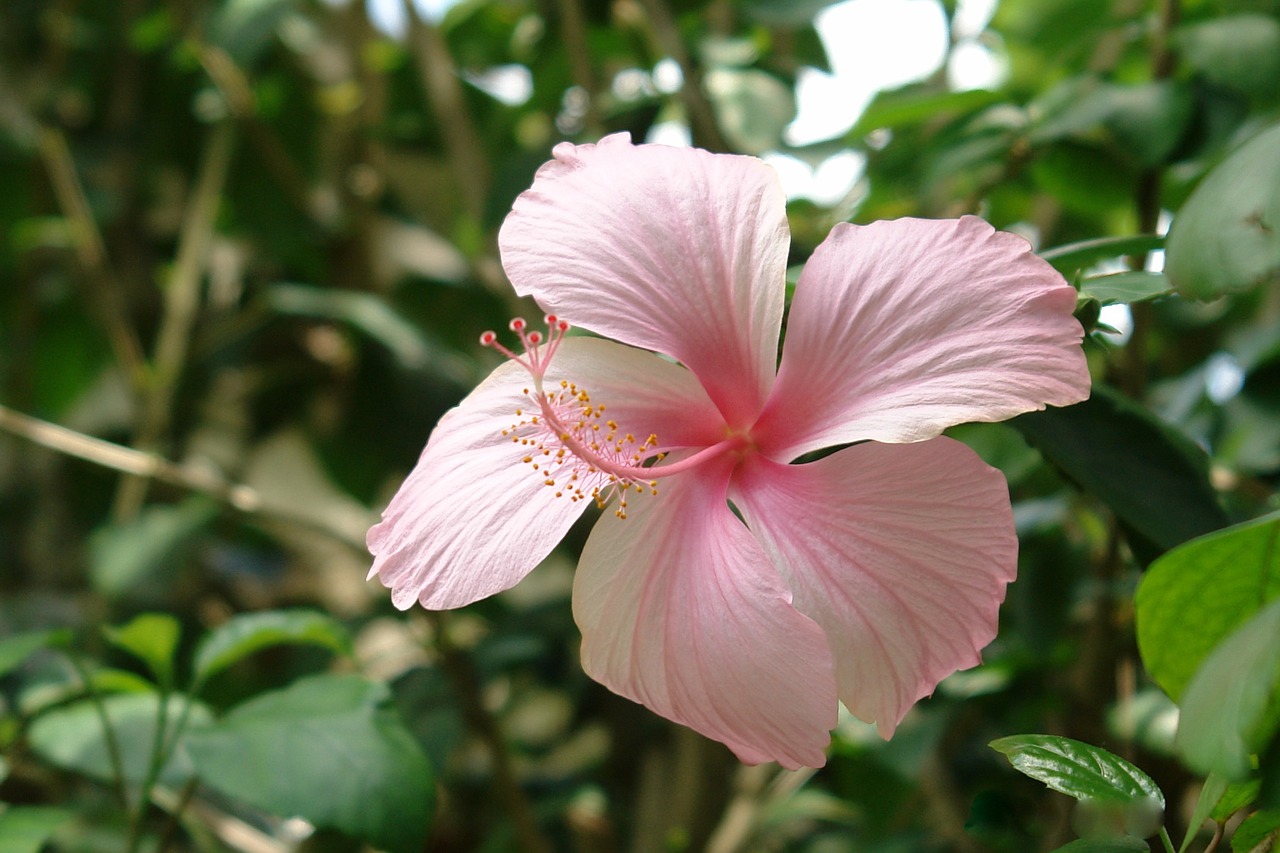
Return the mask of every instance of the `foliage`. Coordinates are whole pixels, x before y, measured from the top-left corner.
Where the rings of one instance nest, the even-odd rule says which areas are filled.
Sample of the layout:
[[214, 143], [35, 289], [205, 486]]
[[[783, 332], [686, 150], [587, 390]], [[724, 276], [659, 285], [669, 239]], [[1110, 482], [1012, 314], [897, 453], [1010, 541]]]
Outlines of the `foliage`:
[[[1280, 240], [1280, 3], [1275, 0], [1002, 0], [987, 24], [972, 23], [973, 3], [927, 0], [952, 33], [944, 65], [926, 78], [877, 94], [846, 132], [798, 147], [787, 134], [799, 82], [832, 65], [814, 26], [829, 0], [462, 0], [439, 20], [414, 11], [394, 36], [373, 25], [379, 5], [321, 0], [12, 0], [0, 5], [0, 628], [0, 851], [465, 850], [1127, 851], [1152, 849], [1266, 851], [1280, 842]], [[495, 364], [475, 336], [533, 308], [510, 295], [496, 251], [496, 228], [555, 143], [628, 130], [636, 140], [674, 126], [706, 148], [861, 162], [861, 177], [833, 204], [793, 198], [791, 265], [801, 266], [836, 221], [975, 213], [1026, 236], [1076, 287], [1096, 394], [1082, 405], [952, 431], [1008, 477], [1021, 543], [1020, 570], [983, 666], [951, 677], [884, 742], [858, 720], [841, 720], [826, 768], [809, 774], [737, 766], [727, 752], [608, 693], [581, 674], [568, 596], [581, 530], [517, 589], [456, 614], [397, 613], [367, 573], [363, 537], [440, 416]], [[982, 89], [953, 83], [963, 56], [987, 50], [1006, 70]], [[532, 82], [514, 98], [494, 83], [503, 75]]]

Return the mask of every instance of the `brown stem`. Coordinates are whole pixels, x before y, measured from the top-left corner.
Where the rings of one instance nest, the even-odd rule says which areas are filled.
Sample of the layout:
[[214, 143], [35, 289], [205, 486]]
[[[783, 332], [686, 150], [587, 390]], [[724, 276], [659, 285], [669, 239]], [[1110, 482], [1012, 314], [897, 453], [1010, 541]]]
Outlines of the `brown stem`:
[[684, 79], [679, 93], [689, 119], [691, 134], [695, 145], [712, 151], [729, 152], [730, 148], [716, 121], [714, 111], [703, 87], [701, 70], [695, 64], [683, 41], [676, 22], [663, 0], [638, 0], [639, 4], [647, 15], [659, 48], [679, 65]]
[[539, 828], [531, 805], [515, 776], [510, 754], [496, 719], [483, 704], [478, 676], [468, 657], [452, 643], [448, 633], [447, 619], [443, 613], [429, 612], [434, 628], [434, 640], [441, 664], [459, 699], [463, 717], [488, 750], [492, 762], [493, 782], [497, 796], [511, 821], [520, 850], [524, 853], [553, 853], [554, 848]]
[[[201, 277], [215, 230], [215, 221], [233, 152], [234, 128], [230, 122], [223, 122], [214, 127], [205, 150], [192, 200], [186, 211], [173, 272], [164, 293], [164, 309], [152, 364], [152, 380], [144, 397], [134, 445], [144, 451], [155, 450], [169, 428], [176, 389], [186, 362], [191, 336], [200, 304]], [[145, 499], [147, 479], [138, 477], [125, 477], [117, 491], [115, 513], [116, 519], [127, 519], [135, 515]]]
[[110, 265], [101, 234], [93, 217], [64, 135], [59, 130], [47, 127], [40, 130], [39, 149], [60, 208], [70, 225], [75, 254], [90, 283], [90, 302], [95, 305], [107, 332], [114, 355], [130, 380], [138, 387], [146, 375], [145, 357], [138, 335], [130, 323], [118, 281]]
[[412, 0], [401, 0], [408, 23], [409, 42], [413, 50], [425, 97], [443, 136], [450, 165], [467, 213], [478, 222], [482, 216], [489, 186], [489, 167], [484, 155], [484, 148], [467, 109], [457, 67], [443, 35], [437, 27], [421, 18]]

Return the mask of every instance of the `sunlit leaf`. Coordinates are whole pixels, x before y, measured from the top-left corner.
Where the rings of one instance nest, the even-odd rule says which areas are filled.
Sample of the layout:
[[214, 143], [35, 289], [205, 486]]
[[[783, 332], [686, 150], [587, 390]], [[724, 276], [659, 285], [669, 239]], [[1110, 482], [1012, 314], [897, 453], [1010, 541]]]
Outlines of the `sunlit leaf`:
[[389, 703], [390, 694], [384, 686], [353, 675], [320, 675], [298, 681], [290, 687], [262, 695], [235, 708], [214, 726], [191, 734], [189, 750], [203, 780], [228, 795], [280, 816], [301, 816], [317, 826], [336, 829], [394, 853], [422, 850], [434, 811], [434, 783], [427, 759]]
[[1151, 565], [1136, 591], [1138, 649], [1149, 674], [1177, 702], [1190, 680], [1214, 648], [1268, 602], [1280, 596], [1280, 512], [1201, 537], [1163, 556]]
[[[1265, 809], [1254, 813], [1239, 826], [1232, 837], [1231, 845], [1233, 853], [1267, 853], [1274, 848], [1275, 842], [1280, 841], [1280, 809]], [[1268, 839], [1273, 843], [1269, 846], [1265, 845]]]
[[260, 650], [274, 645], [299, 644], [325, 647], [339, 654], [350, 652], [350, 638], [344, 627], [332, 618], [314, 611], [266, 611], [235, 616], [208, 633], [197, 646], [194, 658], [195, 680], [200, 683], [244, 658]]
[[0, 806], [0, 849], [6, 853], [38, 853], [56, 830], [75, 816], [75, 812], [71, 809], [48, 806], [20, 805]]
[[1172, 286], [1163, 274], [1138, 271], [1113, 274], [1084, 279], [1080, 285], [1080, 296], [1094, 299], [1103, 304], [1140, 302], [1172, 293]]
[[109, 642], [118, 648], [128, 652], [146, 664], [161, 686], [171, 685], [174, 669], [174, 657], [180, 637], [181, 628], [177, 620], [171, 615], [158, 613], [141, 614], [122, 626], [104, 628], [104, 634]]

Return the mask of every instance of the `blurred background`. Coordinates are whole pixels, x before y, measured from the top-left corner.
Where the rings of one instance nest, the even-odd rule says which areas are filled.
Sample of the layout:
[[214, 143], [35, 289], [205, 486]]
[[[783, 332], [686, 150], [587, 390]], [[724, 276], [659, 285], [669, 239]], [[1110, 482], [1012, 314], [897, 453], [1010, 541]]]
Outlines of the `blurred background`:
[[[0, 6], [0, 786], [0, 850], [27, 851], [696, 851], [1047, 851], [1074, 838], [1070, 801], [1017, 774], [985, 744], [1003, 735], [1042, 730], [1105, 745], [1151, 772], [1169, 798], [1168, 825], [1185, 829], [1197, 781], [1171, 757], [1175, 706], [1145, 676], [1135, 647], [1132, 596], [1143, 565], [1190, 537], [1275, 509], [1280, 453], [1280, 298], [1270, 257], [1232, 268], [1212, 224], [1183, 238], [1184, 275], [1165, 271], [1164, 232], [1205, 176], [1280, 115], [1280, 2], [1272, 0], [265, 0], [5, 0]], [[587, 142], [620, 130], [640, 140], [762, 155], [785, 182], [797, 268], [837, 221], [977, 213], [1026, 237], [1077, 285], [1099, 397], [1079, 414], [954, 430], [1009, 477], [1022, 544], [1021, 568], [984, 667], [949, 678], [885, 744], [862, 722], [843, 720], [824, 770], [798, 773], [739, 766], [727, 750], [609, 693], [581, 673], [568, 595], [586, 523], [518, 588], [455, 614], [397, 613], [368, 571], [363, 535], [413, 464], [436, 420], [498, 363], [476, 336], [537, 308], [514, 298], [497, 259], [495, 233], [557, 141]], [[1274, 146], [1246, 173], [1277, 187]], [[1238, 184], [1199, 206], [1231, 204]]]

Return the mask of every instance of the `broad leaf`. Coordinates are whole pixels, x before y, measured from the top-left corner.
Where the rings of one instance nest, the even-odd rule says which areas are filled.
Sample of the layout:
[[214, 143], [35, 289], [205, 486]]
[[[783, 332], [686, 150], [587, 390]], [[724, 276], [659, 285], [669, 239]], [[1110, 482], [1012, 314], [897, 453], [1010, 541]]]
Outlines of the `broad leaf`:
[[1164, 796], [1153, 780], [1144, 772], [1127, 761], [1101, 748], [1068, 738], [1048, 735], [1016, 735], [992, 741], [990, 747], [1005, 755], [1016, 769], [1053, 789], [1079, 800], [1097, 800], [1128, 804], [1156, 802], [1163, 809]]
[[0, 676], [5, 675], [20, 665], [31, 655], [44, 648], [65, 646], [69, 642], [70, 632], [63, 630], [47, 630], [18, 634], [0, 640]]
[[1101, 261], [1141, 254], [1159, 249], [1164, 246], [1164, 237], [1157, 235], [1135, 235], [1123, 237], [1109, 237], [1089, 240], [1056, 247], [1040, 252], [1040, 256], [1061, 272], [1068, 274], [1087, 268]]
[[211, 523], [221, 511], [219, 506], [207, 498], [195, 497], [176, 505], [147, 507], [134, 521], [103, 528], [93, 536], [90, 545], [90, 574], [96, 588], [111, 597], [124, 595], [172, 569], [190, 547], [193, 537]]
[[[99, 715], [91, 700], [82, 700], [44, 713], [35, 720], [29, 731], [30, 742], [36, 753], [52, 764], [98, 779], [112, 781], [115, 775]], [[104, 697], [103, 702], [120, 750], [124, 776], [130, 782], [139, 783], [145, 778], [154, 748], [160, 697], [156, 694], [126, 693]], [[159, 778], [166, 784], [179, 787], [191, 778], [192, 768], [180, 747], [169, 758]], [[171, 738], [172, 727], [181, 716], [184, 697], [172, 695], [167, 707], [167, 737]], [[210, 714], [203, 705], [195, 704], [187, 721], [188, 730], [209, 722]]]
[[1184, 692], [1176, 744], [1186, 764], [1199, 773], [1215, 773], [1234, 781], [1246, 780], [1253, 768], [1249, 757], [1267, 745], [1280, 722], [1280, 637], [1280, 600], [1275, 600], [1227, 638], [1206, 658]]
[[[1264, 853], [1274, 849], [1274, 842], [1280, 841], [1280, 809], [1264, 809], [1253, 814], [1237, 828], [1232, 838], [1231, 844], [1233, 853]], [[1264, 846], [1268, 839], [1273, 842], [1272, 846]]]
[[1189, 681], [1215, 647], [1272, 599], [1280, 595], [1280, 512], [1209, 534], [1172, 551], [1153, 562], [1136, 591], [1137, 643], [1146, 669], [1171, 698], [1179, 702]]
[[104, 635], [111, 644], [131, 654], [146, 664], [161, 685], [167, 688], [171, 685], [174, 669], [174, 657], [180, 637], [181, 629], [177, 620], [168, 614], [146, 613], [138, 616], [123, 626], [104, 628]]
[[1121, 520], [1160, 550], [1167, 550], [1191, 538], [1226, 526], [1227, 519], [1208, 480], [1208, 465], [1204, 452], [1177, 430], [1160, 422], [1150, 413], [1105, 386], [1095, 385], [1090, 400], [1070, 407], [1026, 414], [1010, 421], [1037, 449], [1080, 487], [1106, 503]]
[[1163, 274], [1137, 271], [1118, 273], [1088, 278], [1080, 283], [1080, 296], [1093, 299], [1103, 304], [1140, 302], [1172, 293], [1172, 285]]
[[314, 645], [328, 648], [339, 654], [350, 652], [350, 638], [344, 627], [334, 619], [318, 612], [298, 610], [294, 611], [267, 611], [236, 616], [209, 632], [200, 642], [195, 653], [194, 664], [196, 682], [201, 685], [210, 677], [248, 656], [270, 646], [290, 644]]
[[1180, 291], [1195, 298], [1209, 299], [1280, 281], [1280, 156], [1280, 125], [1274, 125], [1241, 146], [1206, 176], [1175, 216], [1168, 235], [1165, 272]]
[[0, 849], [6, 853], [38, 853], [57, 829], [76, 815], [72, 810], [46, 806], [0, 806]]
[[285, 689], [264, 694], [237, 707], [215, 726], [191, 734], [189, 751], [203, 781], [229, 795], [279, 816], [299, 815], [319, 827], [332, 828], [394, 853], [420, 850], [429, 830], [434, 808], [434, 785], [428, 761], [396, 712], [388, 706], [390, 695], [386, 687], [353, 675], [320, 675], [301, 680]]

